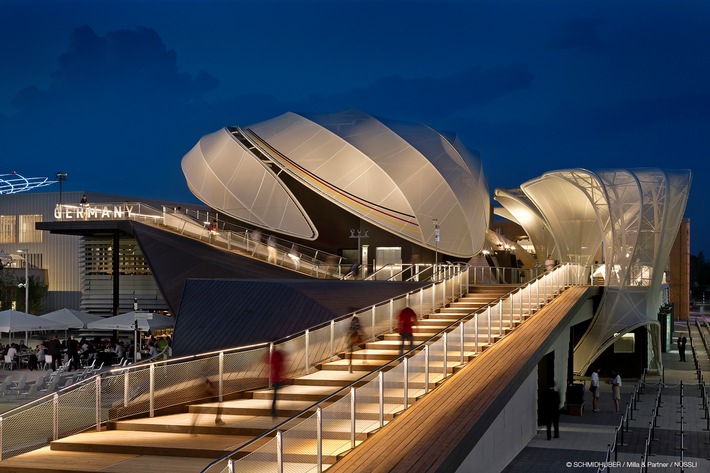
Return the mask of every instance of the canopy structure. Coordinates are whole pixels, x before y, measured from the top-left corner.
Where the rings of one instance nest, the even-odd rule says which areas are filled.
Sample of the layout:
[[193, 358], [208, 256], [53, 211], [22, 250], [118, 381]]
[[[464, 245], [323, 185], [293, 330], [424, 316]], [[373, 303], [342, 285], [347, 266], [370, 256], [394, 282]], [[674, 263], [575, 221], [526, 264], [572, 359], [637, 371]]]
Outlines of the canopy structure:
[[220, 212], [261, 228], [314, 241], [331, 221], [315, 221], [305, 208], [309, 199], [322, 199], [367, 222], [415, 244], [453, 256], [469, 258], [481, 250], [490, 218], [488, 186], [478, 154], [466, 149], [455, 135], [439, 132], [423, 124], [402, 122], [377, 118], [356, 110], [325, 115], [304, 115], [289, 113], [245, 128], [229, 127], [203, 137], [181, 162], [188, 186], [196, 197]]
[[129, 331], [134, 330], [136, 320], [138, 323], [138, 330], [145, 331], [157, 329], [172, 328], [175, 322], [174, 318], [160, 314], [152, 313], [143, 313], [131, 311], [111, 317], [105, 318], [98, 321], [89, 323], [86, 328], [96, 330], [118, 330]]
[[604, 267], [605, 290], [598, 309], [587, 331], [574, 349], [574, 372], [584, 373], [599, 356], [621, 336], [645, 325], [651, 333], [653, 358], [657, 367], [661, 366], [658, 312], [663, 302], [664, 275], [673, 241], [680, 225], [687, 201], [692, 177], [689, 170], [644, 169], [610, 169], [595, 171], [572, 169], [549, 172], [521, 185], [521, 192], [496, 191], [496, 198], [526, 229], [536, 248], [551, 248], [547, 231], [554, 242], [554, 255], [563, 262], [591, 264], [600, 253]]
[[41, 318], [63, 324], [72, 329], [85, 329], [89, 323], [95, 322], [103, 319], [103, 317], [71, 309], [64, 308], [39, 316]]

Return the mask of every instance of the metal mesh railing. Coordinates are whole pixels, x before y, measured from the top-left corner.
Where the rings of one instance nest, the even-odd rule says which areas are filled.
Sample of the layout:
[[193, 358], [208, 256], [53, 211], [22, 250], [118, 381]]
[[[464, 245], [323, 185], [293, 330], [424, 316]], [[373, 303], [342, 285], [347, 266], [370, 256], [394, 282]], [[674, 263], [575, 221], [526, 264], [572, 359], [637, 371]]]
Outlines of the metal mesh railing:
[[[268, 442], [274, 443], [277, 454], [259, 458], [253, 453], [261, 452], [264, 446], [240, 459], [240, 453], [248, 444], [209, 465], [202, 471], [226, 473], [234, 471], [253, 471], [256, 462], [262, 462], [260, 468], [276, 471], [322, 471], [324, 465], [325, 437], [317, 433], [321, 427], [317, 416], [330, 416], [330, 409], [334, 410], [332, 418], [337, 420], [339, 426], [350, 425], [350, 448], [354, 448], [357, 438], [384, 425], [392, 419], [396, 413], [408, 407], [410, 400], [427, 392], [437, 383], [449, 376], [450, 369], [460, 363], [462, 340], [465, 350], [476, 344], [470, 337], [480, 336], [475, 352], [481, 350], [484, 343], [492, 343], [496, 335], [500, 333], [502, 316], [505, 310], [505, 299], [509, 300], [507, 316], [512, 320], [522, 320], [525, 309], [521, 306], [525, 299], [525, 293], [515, 291], [483, 309], [468, 315], [428, 340], [423, 349], [409, 353], [379, 368], [375, 377], [360, 387], [355, 387], [362, 379], [342, 389], [327, 399], [301, 412], [306, 415], [310, 410], [310, 423], [303, 422], [298, 425], [296, 433], [292, 434], [290, 429], [276, 431], [276, 439]], [[569, 285], [586, 284], [586, 280], [578, 278], [580, 271], [572, 265], [565, 265], [552, 272], [545, 274], [529, 284], [528, 300], [540, 290], [550, 299], [559, 294]], [[295, 459], [285, 454], [293, 449], [298, 449], [309, 453], [298, 458], [299, 465], [287, 465], [287, 461]], [[345, 393], [344, 397], [331, 405], [326, 404]], [[349, 418], [346, 409], [347, 398], [351, 404]], [[314, 429], [309, 433], [302, 431], [308, 428]], [[312, 451], [320, 452], [312, 458]], [[516, 294], [519, 304], [515, 303]]]
[[[47, 445], [50, 441], [92, 428], [99, 428], [103, 423], [137, 415], [154, 416], [157, 410], [219, 396], [220, 400], [226, 395], [266, 387], [268, 383], [267, 355], [274, 346], [287, 353], [286, 368], [289, 377], [297, 377], [312, 371], [313, 366], [345, 350], [351, 314], [280, 341], [188, 357], [131, 365], [102, 373], [3, 414], [0, 418], [0, 460]], [[357, 312], [369, 339], [391, 330], [394, 314], [409, 304], [425, 307], [430, 303], [442, 304], [442, 297], [435, 294], [445, 282], [441, 281], [410, 293]], [[449, 286], [468, 290], [467, 268], [461, 264], [451, 271]], [[218, 393], [205, 388], [207, 379], [218, 388]], [[28, 430], [27, 425], [37, 426]]]

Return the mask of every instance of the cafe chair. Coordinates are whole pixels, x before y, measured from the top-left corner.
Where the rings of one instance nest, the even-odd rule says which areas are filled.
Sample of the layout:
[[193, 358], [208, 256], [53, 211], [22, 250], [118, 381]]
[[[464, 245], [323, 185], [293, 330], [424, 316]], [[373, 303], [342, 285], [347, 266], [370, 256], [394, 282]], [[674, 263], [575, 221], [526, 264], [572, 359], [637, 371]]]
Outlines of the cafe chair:
[[4, 358], [3, 369], [12, 371], [17, 362], [9, 355], [4, 355]]
[[50, 369], [52, 366], [53, 360], [53, 356], [51, 355], [46, 354], [45, 357], [44, 365], [43, 365], [42, 369]]

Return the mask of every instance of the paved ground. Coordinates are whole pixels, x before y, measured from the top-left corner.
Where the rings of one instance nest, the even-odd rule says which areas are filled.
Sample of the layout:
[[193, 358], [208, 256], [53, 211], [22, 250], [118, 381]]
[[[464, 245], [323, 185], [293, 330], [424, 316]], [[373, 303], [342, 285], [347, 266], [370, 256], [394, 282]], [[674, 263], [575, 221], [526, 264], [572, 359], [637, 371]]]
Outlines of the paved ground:
[[[503, 472], [510, 473], [535, 473], [615, 471], [632, 472], [642, 471], [642, 457], [651, 431], [654, 407], [658, 410], [647, 463], [649, 472], [710, 472], [710, 422], [703, 408], [702, 396], [689, 342], [686, 352], [687, 362], [681, 362], [674, 344], [671, 351], [663, 354], [664, 370], [661, 376], [647, 378], [647, 384], [634, 404], [632, 395], [639, 380], [623, 379], [621, 413], [615, 414], [609, 385], [602, 383], [600, 413], [592, 412], [590, 395], [586, 392], [584, 416], [562, 415], [560, 421], [560, 438], [547, 441], [545, 426], [538, 430], [538, 434]], [[607, 447], [614, 444], [615, 432], [620, 423], [627, 403], [635, 408], [623, 427], [623, 445], [619, 431], [618, 446], [611, 454], [610, 463], [605, 463]], [[697, 332], [693, 330], [698, 366], [705, 375], [710, 375], [710, 361]], [[685, 323], [676, 325], [676, 331], [687, 332]], [[681, 380], [683, 384], [683, 404], [680, 400]], [[656, 404], [660, 386], [660, 396], [657, 409]]]

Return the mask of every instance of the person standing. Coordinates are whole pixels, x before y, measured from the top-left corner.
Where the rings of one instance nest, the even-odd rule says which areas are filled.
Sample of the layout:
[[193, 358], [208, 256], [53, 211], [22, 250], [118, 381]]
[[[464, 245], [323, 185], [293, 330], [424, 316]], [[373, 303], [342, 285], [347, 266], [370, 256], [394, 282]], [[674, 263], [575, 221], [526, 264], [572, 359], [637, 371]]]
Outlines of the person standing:
[[612, 395], [614, 403], [615, 409], [614, 413], [618, 413], [620, 408], [620, 401], [621, 397], [620, 390], [621, 384], [622, 384], [620, 376], [617, 371], [612, 371], [612, 375], [613, 377], [611, 382], [612, 386]]
[[52, 366], [52, 370], [56, 371], [58, 362], [61, 363], [60, 359], [61, 355], [61, 342], [56, 334], [48, 343], [48, 348], [47, 346], [48, 353], [51, 357]]
[[349, 368], [349, 372], [352, 373], [352, 354], [355, 348], [356, 347], [361, 344], [364, 339], [362, 328], [359, 318], [357, 316], [353, 316], [348, 332], [348, 346]]
[[284, 385], [283, 373], [285, 357], [283, 352], [275, 347], [268, 356], [268, 361], [270, 373], [269, 378], [273, 390], [273, 394], [271, 410], [272, 420], [277, 420], [277, 396], [278, 390]]
[[551, 254], [547, 256], [547, 258], [544, 263], [547, 272], [551, 271], [554, 268], [555, 264], [555, 262]]
[[67, 343], [67, 353], [70, 361], [68, 371], [78, 370], [81, 366], [79, 354], [79, 342], [71, 335]]
[[548, 388], [542, 392], [542, 397], [541, 401], [543, 419], [546, 424], [547, 430], [547, 439], [551, 441], [552, 433], [552, 428], [554, 425], [554, 438], [559, 438], [559, 418], [560, 396], [559, 392], [555, 388], [554, 381], [550, 380], [548, 383]]
[[686, 348], [687, 340], [684, 334], [682, 333], [678, 336], [677, 344], [680, 360], [680, 361], [685, 362], [686, 360], [685, 354]]
[[413, 329], [417, 322], [417, 316], [413, 309], [406, 307], [398, 314], [398, 332], [401, 338], [401, 342], [399, 355], [401, 356], [403, 353], [405, 341], [409, 341], [409, 351], [412, 351], [414, 345], [413, 340]]
[[592, 393], [593, 403], [593, 412], [599, 412], [600, 383], [599, 374], [600, 369], [598, 367], [594, 369], [591, 375], [590, 388], [590, 392]]

